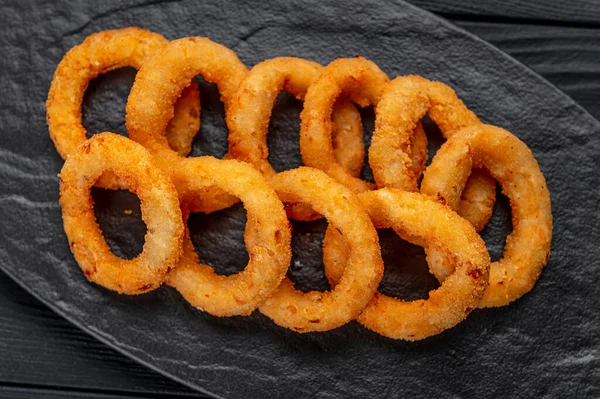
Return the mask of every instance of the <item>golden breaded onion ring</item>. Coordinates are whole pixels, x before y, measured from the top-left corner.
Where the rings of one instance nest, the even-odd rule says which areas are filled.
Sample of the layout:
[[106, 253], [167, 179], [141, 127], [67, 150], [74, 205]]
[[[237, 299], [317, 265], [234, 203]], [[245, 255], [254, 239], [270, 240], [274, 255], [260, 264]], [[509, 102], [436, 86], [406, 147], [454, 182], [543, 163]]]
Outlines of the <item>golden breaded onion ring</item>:
[[[119, 135], [111, 133], [101, 133], [82, 143], [71, 151], [60, 173], [60, 204], [62, 208], [64, 227], [72, 251], [79, 265], [89, 280], [119, 293], [138, 294], [153, 290], [161, 285], [168, 270], [177, 264], [182, 251], [182, 240], [184, 228], [176, 190], [172, 183], [158, 166], [148, 151], [139, 144]], [[131, 260], [122, 259], [112, 254], [104, 239], [94, 213], [90, 190], [102, 173], [110, 170], [127, 185], [128, 189], [140, 198], [142, 218], [148, 228], [141, 254]]]
[[248, 164], [235, 160], [219, 160], [209, 156], [187, 159], [180, 164], [182, 172], [187, 178], [191, 197], [181, 199], [185, 217], [187, 220], [187, 200], [203, 193], [216, 186], [228, 193], [241, 199], [247, 211], [248, 219], [257, 228], [253, 243], [248, 246], [249, 262], [244, 270], [231, 276], [217, 275], [211, 267], [200, 263], [190, 238], [187, 227], [183, 245], [183, 254], [179, 265], [171, 271], [167, 278], [167, 283], [175, 288], [194, 306], [216, 316], [248, 315], [267, 299], [275, 291], [286, 274], [291, 258], [291, 230], [282, 203], [262, 175]]
[[[82, 101], [89, 82], [101, 74], [124, 67], [139, 69], [161, 48], [165, 46], [168, 42], [162, 35], [134, 27], [103, 31], [90, 35], [79, 45], [69, 50], [57, 67], [51, 84], [47, 102], [47, 120], [50, 136], [63, 160], [81, 143], [86, 140], [86, 130], [82, 123]], [[171, 121], [167, 134], [174, 149], [185, 155], [189, 152], [192, 140], [199, 128], [200, 101], [197, 84], [190, 80], [185, 83], [187, 88], [176, 105], [175, 117]], [[113, 189], [126, 188], [115, 176], [109, 173], [102, 176], [96, 185], [100, 187]]]
[[[292, 282], [286, 277], [272, 296], [259, 308], [260, 312], [272, 319], [276, 324], [298, 332], [325, 331], [338, 327], [357, 317], [371, 299], [382, 277], [383, 265], [377, 234], [366, 212], [350, 190], [337, 182], [320, 170], [304, 167], [279, 173], [270, 182], [280, 199], [285, 203], [308, 203], [318, 212], [326, 217], [330, 223], [342, 232], [349, 241], [348, 263], [339, 284], [333, 290], [325, 292], [312, 291], [306, 294], [294, 289]], [[254, 240], [246, 236], [246, 243]], [[251, 234], [260, 233], [258, 229]]]
[[363, 107], [377, 104], [385, 86], [389, 81], [387, 75], [376, 66], [373, 62], [361, 57], [336, 60], [327, 65], [319, 77], [309, 88], [305, 96], [304, 107], [301, 113], [300, 148], [304, 164], [324, 171], [329, 175], [355, 192], [362, 192], [374, 188], [374, 186], [350, 174], [336, 159], [332, 142], [332, 113], [334, 104], [340, 95], [345, 95], [351, 98], [354, 102]]
[[[377, 292], [371, 301], [357, 319], [365, 327], [387, 337], [408, 340], [420, 340], [439, 333], [458, 324], [478, 305], [487, 284], [490, 260], [483, 240], [479, 237], [470, 223], [445, 207], [418, 193], [413, 193], [391, 188], [386, 188], [375, 191], [359, 194], [358, 197], [377, 228], [391, 228], [413, 237], [419, 237], [428, 245], [439, 246], [449, 253], [456, 267], [455, 271], [437, 289], [430, 291], [428, 299], [405, 301], [389, 297]], [[344, 234], [330, 225], [326, 233], [323, 250], [326, 275], [334, 288], [342, 280], [348, 260], [348, 241]]]
[[[442, 146], [425, 172], [421, 188], [421, 193], [438, 199], [452, 209], [459, 207], [460, 196], [473, 167], [485, 167], [501, 186], [503, 191], [510, 198], [513, 230], [507, 238], [503, 258], [491, 264], [489, 285], [484, 294], [480, 307], [491, 307], [507, 305], [532, 289], [549, 257], [552, 234], [552, 219], [550, 198], [545, 179], [541, 172], [538, 164], [527, 145], [506, 130], [489, 125], [477, 124], [465, 128], [455, 134]], [[441, 280], [445, 277], [432, 266], [431, 271]]]
[[[252, 68], [240, 85], [228, 110], [227, 121], [229, 132], [229, 154], [236, 159], [250, 163], [268, 179], [272, 178], [276, 173], [268, 159], [269, 150], [267, 144], [268, 127], [274, 103], [280, 90], [284, 90], [295, 96], [299, 100], [303, 101], [307, 90], [318, 77], [323, 68], [320, 64], [299, 58], [287, 57], [279, 57], [261, 62]], [[336, 102], [332, 115], [332, 134], [334, 154], [341, 166], [353, 176], [359, 176], [363, 164], [365, 153], [362, 125], [360, 114], [348, 99], [341, 98]], [[313, 220], [321, 217], [304, 204], [285, 207], [289, 217], [296, 220]]]
[[[371, 105], [377, 106], [382, 92], [389, 79], [373, 62], [361, 57], [337, 59], [324, 68], [319, 77], [311, 86], [307, 92], [304, 106], [301, 116], [301, 127], [300, 144], [303, 161], [307, 166], [319, 168], [355, 192], [363, 192], [376, 187], [358, 178], [359, 171], [354, 172], [343, 164], [341, 154], [336, 149], [343, 146], [344, 137], [336, 133], [337, 117], [341, 113], [335, 113], [335, 107], [340, 95], [349, 96], [354, 102], [363, 107]], [[412, 160], [412, 171], [417, 177], [422, 174], [428, 156], [427, 143], [427, 138], [420, 122], [414, 127], [415, 145], [410, 155]]]
[[[378, 187], [392, 187], [410, 191], [418, 191], [419, 168], [415, 168], [412, 154], [414, 146], [421, 147], [420, 138], [413, 134], [418, 123], [427, 114], [438, 126], [444, 137], [448, 138], [463, 127], [481, 123], [475, 114], [469, 110], [450, 87], [440, 82], [432, 82], [417, 75], [396, 77], [385, 87], [376, 110], [375, 128], [369, 152], [369, 163]], [[458, 209], [460, 215], [466, 218], [480, 231], [487, 223], [492, 214], [496, 193], [495, 183], [484, 171], [475, 170], [472, 177], [474, 181], [468, 185], [464, 194], [463, 203]]]
[[[128, 99], [126, 110], [126, 125], [131, 138], [145, 146], [157, 159], [160, 164], [171, 176], [180, 195], [187, 196], [189, 190], [185, 184], [187, 177], [180, 170], [180, 162], [183, 158], [170, 148], [165, 133], [168, 122], [174, 116], [174, 104], [189, 81], [199, 74], [208, 82], [216, 83], [218, 87], [227, 113], [234, 94], [247, 72], [246, 68], [233, 51], [206, 38], [197, 37], [174, 40], [160, 50], [151, 60], [144, 64], [138, 73]], [[202, 198], [188, 204], [193, 212], [212, 212], [229, 207], [238, 201], [236, 197], [227, 194], [222, 190], [216, 188], [210, 192], [202, 194]]]

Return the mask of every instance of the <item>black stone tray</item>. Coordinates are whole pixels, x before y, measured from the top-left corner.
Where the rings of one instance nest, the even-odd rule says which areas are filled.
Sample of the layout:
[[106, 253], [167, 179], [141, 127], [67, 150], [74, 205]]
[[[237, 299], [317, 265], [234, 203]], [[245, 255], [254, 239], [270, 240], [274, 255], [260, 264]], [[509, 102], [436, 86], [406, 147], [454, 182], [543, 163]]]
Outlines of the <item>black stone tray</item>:
[[[598, 217], [600, 194], [600, 124], [564, 94], [507, 55], [441, 19], [401, 1], [289, 2], [158, 1], [119, 1], [99, 6], [94, 2], [41, 1], [4, 12], [0, 26], [2, 94], [0, 104], [0, 268], [55, 311], [109, 345], [144, 364], [191, 387], [216, 397], [364, 397], [385, 396], [446, 397], [593, 396], [599, 394], [600, 310], [600, 225]], [[530, 146], [546, 177], [551, 192], [554, 221], [554, 239], [550, 261], [532, 292], [508, 307], [475, 311], [455, 328], [419, 343], [389, 341], [353, 323], [327, 333], [301, 335], [279, 328], [258, 313], [248, 318], [217, 319], [189, 307], [175, 291], [166, 287], [140, 297], [120, 296], [87, 282], [74, 261], [62, 228], [57, 175], [63, 163], [49, 138], [45, 121], [45, 101], [53, 72], [65, 52], [93, 32], [133, 25], [148, 28], [172, 39], [185, 36], [206, 36], [235, 50], [248, 67], [275, 56], [300, 56], [326, 64], [335, 58], [361, 55], [371, 59], [391, 76], [414, 73], [449, 83], [483, 120], [512, 131]], [[241, 239], [246, 217], [242, 206], [211, 215], [194, 215], [189, 222], [200, 257], [222, 273], [232, 273], [244, 266], [247, 257]], [[427, 271], [422, 249], [404, 243], [387, 230], [380, 233], [387, 270], [380, 290], [407, 299], [423, 297], [437, 284]], [[98, 218], [114, 252], [130, 258], [140, 251], [144, 230], [136, 197], [128, 193], [113, 193], [94, 189]], [[84, 123], [90, 132], [109, 130], [125, 134], [123, 108], [136, 71], [124, 68], [93, 80], [84, 102]], [[294, 223], [294, 257], [289, 273], [302, 289], [327, 289], [321, 266], [321, 242], [326, 223]], [[301, 104], [283, 94], [275, 107], [269, 140], [274, 166], [280, 170], [300, 165], [297, 134]], [[214, 86], [202, 83], [202, 128], [194, 143], [193, 155], [224, 155], [227, 145], [222, 103]], [[493, 258], [500, 257], [504, 238], [511, 225], [507, 199], [500, 197], [494, 218], [483, 233]], [[367, 142], [372, 128], [373, 111], [363, 111]], [[427, 124], [433, 148], [441, 142], [439, 132]]]

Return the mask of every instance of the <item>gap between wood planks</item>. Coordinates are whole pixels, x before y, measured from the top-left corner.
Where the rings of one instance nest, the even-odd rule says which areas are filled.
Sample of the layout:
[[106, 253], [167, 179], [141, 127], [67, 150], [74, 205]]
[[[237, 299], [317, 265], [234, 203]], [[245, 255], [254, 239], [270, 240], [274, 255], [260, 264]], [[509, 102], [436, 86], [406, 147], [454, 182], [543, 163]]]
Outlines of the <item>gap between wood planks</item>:
[[556, 27], [579, 28], [596, 29], [600, 28], [600, 21], [596, 22], [589, 21], [587, 22], [567, 21], [542, 19], [523, 17], [510, 17], [491, 15], [481, 15], [454, 13], [437, 13], [435, 14], [449, 20], [454, 23], [467, 22], [472, 22], [496, 24], [528, 25], [541, 26]]
[[15, 383], [4, 383], [0, 384], [0, 399], [4, 397], [9, 398], [28, 398], [32, 397], [47, 398], [80, 398], [100, 399], [139, 398], [146, 398], [151, 397], [156, 399], [171, 398], [175, 399], [182, 398], [195, 398], [202, 399], [207, 397], [195, 392], [187, 393], [174, 393], [121, 391], [119, 390], [107, 390], [80, 388], [56, 387], [43, 385]]
[[[410, 3], [430, 11], [449, 18], [456, 17], [460, 19], [465, 18], [473, 18], [477, 21], [482, 21], [486, 18], [498, 18], [498, 22], [518, 22], [522, 20], [539, 21], [544, 24], [558, 26], [562, 24], [566, 26], [585, 27], [585, 25], [594, 27], [600, 23], [600, 2], [595, 0], [475, 0], [406, 0]], [[485, 20], [491, 22], [492, 20]]]

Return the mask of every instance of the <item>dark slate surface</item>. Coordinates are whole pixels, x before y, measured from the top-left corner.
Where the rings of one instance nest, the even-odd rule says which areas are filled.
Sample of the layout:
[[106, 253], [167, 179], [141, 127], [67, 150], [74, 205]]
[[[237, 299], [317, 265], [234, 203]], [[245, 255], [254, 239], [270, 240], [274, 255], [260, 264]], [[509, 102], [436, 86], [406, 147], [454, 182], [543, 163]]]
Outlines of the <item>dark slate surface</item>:
[[[0, 40], [7, 56], [1, 60], [3, 82], [8, 82], [2, 101], [0, 158], [1, 224], [0, 262], [3, 268], [56, 310], [111, 344], [191, 384], [222, 396], [278, 396], [293, 394], [347, 395], [488, 396], [598, 396], [599, 361], [598, 302], [598, 232], [597, 208], [598, 124], [573, 103], [531, 73], [480, 42], [455, 31], [431, 17], [400, 4], [371, 5], [358, 14], [352, 3], [343, 8], [326, 7], [320, 16], [301, 6], [278, 7], [265, 3], [258, 7], [230, 6], [220, 10], [211, 4], [164, 3], [139, 6], [130, 2], [121, 8], [111, 5], [64, 7], [56, 3], [3, 10], [1, 25], [7, 30]], [[532, 293], [508, 308], [475, 312], [465, 323], [442, 335], [418, 344], [395, 343], [351, 325], [327, 334], [298, 336], [276, 328], [259, 315], [250, 319], [216, 320], [186, 307], [175, 293], [167, 289], [135, 299], [119, 297], [85, 283], [65, 245], [56, 198], [56, 175], [61, 163], [47, 135], [44, 119], [44, 101], [52, 72], [65, 51], [94, 31], [133, 24], [153, 29], [171, 38], [189, 35], [206, 35], [235, 49], [247, 66], [276, 55], [300, 55], [326, 63], [334, 57], [361, 54], [374, 59], [390, 75], [415, 72], [454, 84], [467, 103], [486, 120], [511, 129], [530, 145], [546, 174], [552, 194], [556, 235], [550, 264]], [[218, 270], [229, 273], [241, 267], [245, 255], [237, 256], [244, 214], [238, 209], [211, 216], [198, 216], [192, 226], [198, 249], [206, 260], [221, 261]], [[134, 72], [121, 71], [95, 81], [86, 100], [85, 125], [92, 131], [108, 129], [122, 131], [124, 100]], [[404, 298], [432, 283], [424, 273], [420, 250], [410, 247], [394, 250], [401, 243], [390, 234], [383, 233], [388, 289]], [[296, 228], [292, 277], [306, 288], [319, 286], [319, 242], [323, 226], [318, 223]], [[106, 224], [109, 243], [124, 253], [134, 253], [140, 234], [118, 208], [135, 198], [120, 194], [115, 207], [99, 207], [99, 220]], [[272, 141], [290, 167], [298, 163], [295, 139], [298, 105], [281, 99], [271, 128], [283, 139]], [[195, 141], [195, 154], [203, 153], [203, 143], [223, 143], [222, 108], [209, 99], [217, 96], [210, 87], [205, 87], [202, 139]], [[496, 254], [506, 228], [504, 214], [497, 216], [485, 235]], [[121, 386], [136, 379], [135, 367], [129, 378], [108, 377]], [[170, 392], [174, 387], [157, 380], [155, 389]], [[95, 191], [97, 201], [113, 196]], [[124, 233], [110, 228], [128, 223]], [[207, 150], [221, 156], [224, 147]], [[405, 280], [409, 283], [399, 287], [392, 283]], [[394, 263], [404, 263], [402, 272]]]

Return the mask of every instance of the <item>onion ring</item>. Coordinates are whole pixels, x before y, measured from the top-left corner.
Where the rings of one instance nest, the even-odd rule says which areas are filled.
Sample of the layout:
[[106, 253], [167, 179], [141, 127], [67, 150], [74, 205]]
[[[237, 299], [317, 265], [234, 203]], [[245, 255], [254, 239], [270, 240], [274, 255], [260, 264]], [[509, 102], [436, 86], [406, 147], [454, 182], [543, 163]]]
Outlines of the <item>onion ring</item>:
[[[358, 196], [377, 228], [391, 227], [408, 235], [422, 238], [427, 244], [442, 247], [452, 256], [457, 270], [445, 280], [439, 288], [430, 292], [427, 300], [403, 301], [386, 296], [378, 292], [357, 319], [365, 327], [387, 337], [408, 340], [419, 340], [439, 333], [460, 323], [479, 302], [484, 292], [488, 279], [490, 259], [483, 241], [477, 234], [470, 223], [445, 207], [418, 193], [413, 193], [390, 188], [363, 193]], [[324, 259], [326, 274], [333, 288], [342, 279], [347, 264], [348, 242], [345, 238], [345, 234], [330, 226], [327, 231], [324, 242]]]
[[[369, 153], [369, 162], [378, 187], [393, 187], [410, 191], [417, 191], [419, 174], [414, 172], [419, 170], [413, 166], [413, 160], [411, 156], [416, 138], [412, 133], [422, 117], [427, 113], [440, 129], [444, 137], [448, 138], [463, 127], [481, 123], [475, 114], [468, 109], [452, 89], [443, 83], [430, 81], [419, 76], [410, 75], [395, 78], [386, 86], [376, 110], [375, 128]], [[477, 171], [473, 178], [477, 181], [468, 185], [468, 189], [465, 193], [464, 202], [458, 209], [460, 215], [468, 219], [480, 231], [487, 223], [492, 214], [496, 191], [493, 179], [488, 178], [483, 171]]]
[[[200, 263], [190, 238], [187, 227], [183, 245], [183, 255], [178, 266], [170, 272], [167, 278], [167, 284], [174, 287], [194, 306], [216, 316], [248, 315], [262, 303], [275, 291], [286, 274], [291, 258], [291, 231], [283, 205], [262, 175], [249, 165], [235, 160], [219, 160], [209, 156], [187, 159], [180, 164], [189, 184], [191, 197], [206, 192], [213, 186], [217, 186], [230, 194], [240, 198], [248, 212], [248, 220], [257, 227], [253, 245], [248, 245], [249, 263], [243, 271], [231, 276], [217, 275], [211, 267]], [[182, 204], [186, 220], [188, 215], [186, 202], [191, 198], [182, 198]]]
[[[50, 136], [63, 160], [81, 143], [86, 140], [86, 130], [82, 123], [82, 103], [84, 94], [90, 81], [101, 74], [124, 67], [132, 67], [138, 69], [146, 62], [161, 48], [169, 42], [161, 35], [139, 28], [132, 27], [123, 29], [104, 31], [90, 35], [79, 45], [71, 49], [64, 57], [57, 67], [51, 85], [47, 101], [47, 120]], [[169, 137], [178, 137], [170, 141], [179, 152], [188, 152], [193, 138], [199, 128], [199, 120], [200, 104], [197, 83], [188, 81], [186, 90], [180, 101], [176, 103], [176, 115], [171, 122], [168, 133]], [[126, 189], [123, 183], [109, 173], [100, 177], [96, 185], [100, 187], [112, 189]]]
[[305, 97], [304, 107], [301, 113], [300, 146], [303, 161], [305, 165], [320, 169], [355, 192], [362, 192], [374, 188], [374, 186], [352, 175], [338, 163], [333, 150], [332, 137], [332, 109], [337, 98], [342, 94], [349, 96], [354, 102], [363, 107], [377, 104], [385, 86], [389, 81], [387, 75], [376, 66], [373, 62], [361, 57], [336, 60], [327, 65], [319, 77], [309, 88]]
[[[161, 285], [168, 270], [177, 264], [182, 251], [183, 223], [176, 191], [172, 183], [157, 165], [148, 151], [140, 145], [122, 136], [111, 133], [101, 133], [82, 143], [71, 152], [60, 173], [60, 202], [62, 209], [64, 228], [72, 251], [80, 267], [89, 280], [119, 293], [138, 294], [153, 290]], [[139, 197], [141, 204], [142, 218], [148, 227], [142, 254], [131, 260], [124, 260], [112, 254], [104, 239], [93, 210], [93, 202], [90, 195], [90, 188], [103, 172], [110, 170], [126, 183], [129, 190]]]
[[[454, 210], [459, 204], [460, 194], [473, 167], [485, 167], [500, 184], [504, 193], [509, 197], [511, 205], [513, 230], [507, 238], [503, 259], [491, 264], [489, 285], [479, 307], [492, 307], [506, 305], [531, 290], [538, 278], [549, 257], [552, 234], [552, 219], [550, 198], [544, 177], [536, 160], [527, 145], [506, 130], [489, 125], [477, 124], [465, 128], [451, 137], [440, 149], [427, 169], [421, 187], [421, 193], [437, 198]], [[438, 279], [444, 279], [435, 268], [431, 268]]]
[[[348, 238], [350, 245], [348, 256], [348, 263], [340, 282], [333, 291], [303, 293], [294, 289], [294, 284], [286, 277], [273, 295], [259, 308], [260, 312], [272, 319], [276, 324], [298, 332], [325, 331], [338, 327], [355, 318], [371, 299], [381, 279], [383, 271], [383, 263], [378, 243], [378, 236], [366, 212], [350, 190], [337, 182], [320, 170], [304, 167], [279, 173], [270, 182], [282, 201], [296, 203], [310, 203], [317, 212], [323, 215]], [[250, 241], [246, 236], [246, 242]]]
[[[267, 134], [272, 110], [277, 94], [283, 89], [302, 101], [308, 88], [318, 77], [323, 68], [320, 64], [299, 58], [281, 57], [261, 62], [252, 68], [240, 85], [228, 111], [227, 120], [229, 131], [229, 153], [236, 159], [250, 163], [269, 179], [277, 174], [268, 160]], [[349, 100], [341, 98], [334, 105], [332, 131], [334, 154], [339, 164], [353, 176], [359, 176], [363, 164], [365, 152], [361, 119], [359, 113]], [[287, 215], [294, 220], [313, 220], [321, 217], [304, 204], [286, 207]]]
[[[174, 114], [173, 106], [188, 82], [200, 73], [209, 82], [217, 83], [227, 113], [236, 90], [248, 71], [233, 51], [206, 38], [193, 37], [174, 40], [157, 52], [153, 58], [143, 65], [138, 74], [129, 96], [126, 111], [126, 125], [131, 138], [145, 146], [157, 159], [160, 164], [171, 176], [180, 195], [187, 195], [186, 176], [180, 172], [179, 164], [183, 158], [169, 147], [165, 132], [168, 123]], [[195, 212], [212, 212], [229, 207], [239, 200], [235, 197], [227, 194], [222, 190], [216, 188], [189, 204], [191, 210]]]

